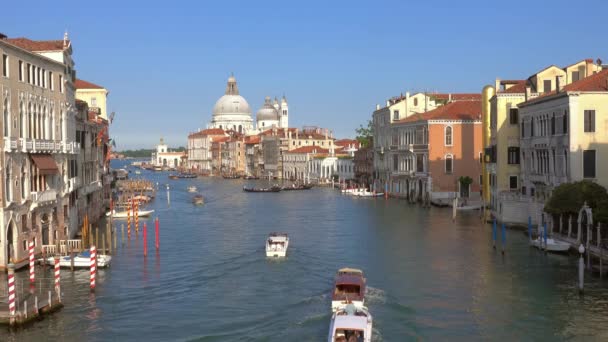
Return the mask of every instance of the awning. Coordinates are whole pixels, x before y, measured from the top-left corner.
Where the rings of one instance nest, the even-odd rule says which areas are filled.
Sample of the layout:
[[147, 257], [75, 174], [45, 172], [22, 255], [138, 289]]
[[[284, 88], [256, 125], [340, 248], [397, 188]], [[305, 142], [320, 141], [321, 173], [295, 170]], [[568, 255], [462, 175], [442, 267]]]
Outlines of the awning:
[[59, 172], [58, 166], [52, 156], [47, 154], [34, 154], [30, 155], [36, 166], [39, 170], [41, 174], [45, 175], [58, 174]]

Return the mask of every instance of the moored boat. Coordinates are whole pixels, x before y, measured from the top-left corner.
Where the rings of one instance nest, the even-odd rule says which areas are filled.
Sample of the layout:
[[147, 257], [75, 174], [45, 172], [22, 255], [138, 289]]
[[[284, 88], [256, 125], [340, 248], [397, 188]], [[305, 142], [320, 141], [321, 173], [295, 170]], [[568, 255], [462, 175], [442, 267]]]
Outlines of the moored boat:
[[569, 243], [553, 239], [554, 238], [547, 238], [546, 241], [539, 237], [535, 239], [530, 241], [531, 245], [542, 250], [546, 250], [550, 252], [566, 252], [571, 248]]
[[238, 175], [223, 175], [223, 178], [226, 179], [237, 179], [241, 177]]
[[[82, 252], [74, 256], [74, 268], [90, 268], [91, 257], [89, 249]], [[111, 255], [97, 254], [97, 267], [102, 268], [109, 267], [112, 259]], [[71, 256], [62, 256], [59, 260], [59, 267], [72, 267]], [[54, 265], [55, 261], [54, 257], [49, 257], [44, 261], [50, 265]]]
[[266, 257], [285, 257], [286, 253], [289, 243], [289, 236], [285, 233], [271, 233], [268, 238], [266, 242]]
[[[129, 211], [118, 211], [114, 210], [105, 214], [107, 215], [105, 216], [110, 216], [110, 215], [114, 218], [126, 218], [134, 215], [130, 214], [129, 215]], [[139, 218], [140, 217], [146, 217], [151, 215], [154, 211], [155, 210], [138, 210], [137, 214]]]
[[312, 188], [312, 185], [303, 184], [295, 185], [297, 184], [293, 184], [290, 186], [283, 186], [282, 189], [284, 191], [303, 190], [308, 190]]
[[248, 180], [257, 180], [260, 178], [256, 176], [247, 175], [249, 176], [244, 176], [243, 179]]
[[198, 176], [195, 174], [186, 173], [182, 173], [177, 175], [177, 178], [184, 178], [188, 179], [191, 178], [195, 178]]
[[372, 192], [365, 190], [364, 191], [360, 191], [352, 193], [353, 196], [362, 197], [380, 197], [384, 196], [384, 193], [380, 193]]
[[188, 192], [193, 193], [197, 191], [197, 190], [196, 186], [190, 186], [187, 188]]
[[372, 317], [366, 307], [358, 307], [352, 304], [348, 304], [334, 312], [331, 319], [328, 338], [328, 342], [341, 342], [356, 341], [371, 342], [372, 334]]
[[179, 178], [177, 175], [171, 174], [167, 177], [170, 179], [173, 179], [174, 180]]
[[354, 268], [341, 268], [337, 273], [335, 278], [334, 289], [332, 295], [332, 304], [331, 302], [332, 312], [346, 305], [351, 303], [357, 307], [364, 307], [364, 297], [366, 289], [366, 280], [362, 271]]
[[248, 187], [244, 186], [243, 189], [243, 191], [248, 192], [279, 192], [283, 189], [279, 186], [275, 185], [269, 188], [260, 188]]

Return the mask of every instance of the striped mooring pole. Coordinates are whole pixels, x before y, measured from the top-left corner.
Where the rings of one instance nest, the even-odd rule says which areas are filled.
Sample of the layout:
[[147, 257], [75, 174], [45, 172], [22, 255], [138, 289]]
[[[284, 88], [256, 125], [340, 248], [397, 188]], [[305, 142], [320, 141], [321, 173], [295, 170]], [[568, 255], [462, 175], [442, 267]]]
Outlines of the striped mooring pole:
[[128, 238], [130, 241], [131, 233], [131, 204], [129, 201], [127, 209], [127, 226]]
[[54, 269], [55, 285], [55, 289], [58, 293], [60, 290], [60, 267], [59, 262], [60, 264], [60, 260], [59, 256], [55, 256], [54, 261]]
[[159, 238], [159, 221], [158, 217], [156, 217], [155, 222], [155, 244], [156, 250], [159, 250], [160, 241]]
[[96, 286], [95, 282], [96, 276], [96, 248], [93, 244], [90, 248], [90, 287], [91, 291], [94, 291]]
[[143, 249], [144, 257], [147, 257], [147, 226], [145, 221], [143, 224]]
[[30, 240], [29, 243], [29, 273], [30, 283], [33, 288], [35, 281], [35, 270], [34, 249], [34, 240]]
[[14, 266], [12, 263], [8, 265], [8, 296], [9, 312], [11, 316], [14, 316], [16, 312], [15, 307], [15, 283], [14, 270]]
[[139, 228], [139, 219], [138, 212], [139, 206], [138, 202], [135, 202], [134, 205], [134, 209], [135, 225], [135, 229], [138, 234]]

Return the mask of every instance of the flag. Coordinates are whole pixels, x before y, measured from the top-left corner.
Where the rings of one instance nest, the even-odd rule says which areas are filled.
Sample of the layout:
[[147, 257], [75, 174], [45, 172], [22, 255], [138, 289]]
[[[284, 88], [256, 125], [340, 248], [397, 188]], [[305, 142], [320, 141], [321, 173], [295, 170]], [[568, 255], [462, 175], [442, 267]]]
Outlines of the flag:
[[112, 112], [110, 115], [109, 120], [110, 124], [112, 123], [115, 115], [115, 112]]

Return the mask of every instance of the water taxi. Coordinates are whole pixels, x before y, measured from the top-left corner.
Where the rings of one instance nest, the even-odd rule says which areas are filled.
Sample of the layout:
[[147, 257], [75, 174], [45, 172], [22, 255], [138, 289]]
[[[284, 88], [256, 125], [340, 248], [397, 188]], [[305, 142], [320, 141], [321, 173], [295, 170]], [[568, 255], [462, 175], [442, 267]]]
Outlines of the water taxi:
[[202, 195], [198, 194], [194, 196], [192, 202], [196, 205], [203, 205], [204, 203], [204, 197]]
[[271, 233], [268, 238], [266, 242], [266, 257], [285, 257], [286, 253], [289, 243], [289, 237], [284, 233]]
[[[106, 216], [112, 216], [112, 218], [125, 218], [130, 217], [128, 216], [134, 217], [134, 213], [129, 213], [129, 211], [119, 211], [113, 210], [110, 212], [106, 213]], [[154, 213], [154, 210], [138, 210], [137, 213], [138, 217], [147, 217]]]
[[357, 307], [353, 304], [349, 304], [344, 307], [339, 309], [333, 313], [330, 324], [328, 340], [330, 342], [343, 342], [356, 341], [371, 342], [372, 334], [372, 316], [365, 307]]
[[364, 307], [364, 298], [366, 287], [366, 280], [362, 271], [354, 268], [343, 268], [338, 271], [336, 277], [335, 276], [334, 290], [332, 294], [332, 304], [331, 302], [332, 311], [335, 311], [344, 306], [351, 303], [357, 307]]

